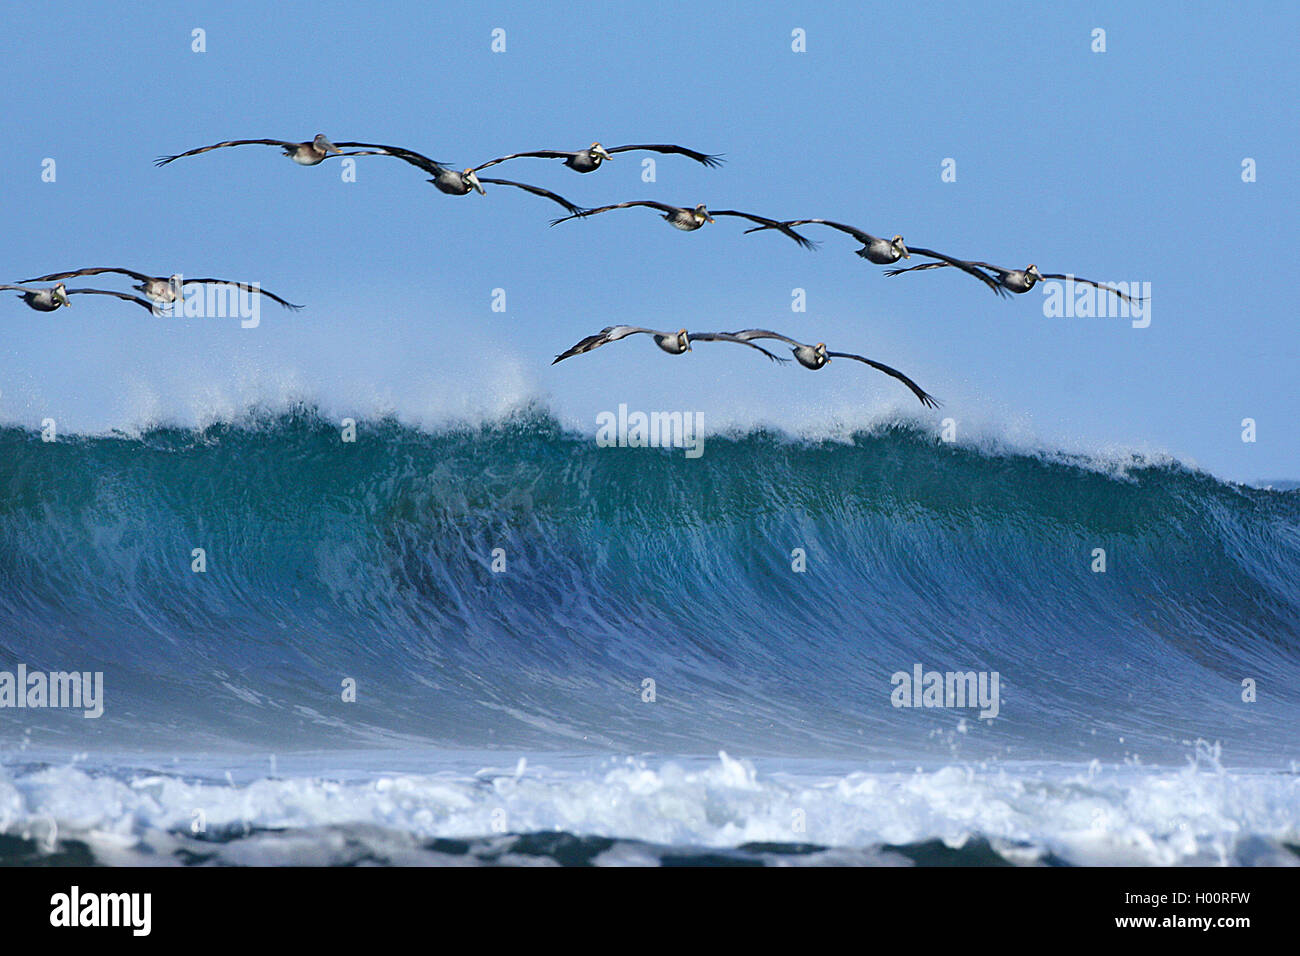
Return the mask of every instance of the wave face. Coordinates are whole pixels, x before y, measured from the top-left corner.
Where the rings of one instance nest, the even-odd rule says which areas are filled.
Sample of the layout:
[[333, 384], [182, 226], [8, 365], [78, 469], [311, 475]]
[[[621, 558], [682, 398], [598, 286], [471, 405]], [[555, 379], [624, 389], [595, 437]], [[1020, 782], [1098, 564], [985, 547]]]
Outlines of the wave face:
[[[843, 442], [804, 442], [764, 433], [709, 438], [698, 460], [670, 449], [602, 448], [538, 411], [482, 427], [428, 433], [387, 421], [360, 425], [355, 443], [342, 443], [338, 428], [307, 412], [200, 430], [155, 429], [136, 437], [71, 438], [48, 444], [26, 429], [0, 430], [0, 669], [103, 671], [104, 714], [92, 721], [71, 710], [26, 710], [0, 725], [0, 739], [45, 747], [289, 751], [372, 747], [693, 754], [940, 761], [963, 758], [1181, 763], [1197, 738], [1222, 742], [1224, 763], [1273, 768], [1294, 755], [1300, 712], [1300, 494], [1233, 486], [1175, 464], [1100, 463], [947, 445], [916, 429], [888, 426]], [[891, 675], [923, 670], [998, 672], [998, 717], [981, 721], [975, 708], [893, 707]], [[206, 549], [206, 572], [192, 571], [192, 549]], [[1258, 701], [1244, 703], [1242, 680], [1256, 681]], [[356, 702], [341, 699], [346, 679], [356, 681]], [[1105, 549], [1106, 571], [1094, 572], [1094, 549]], [[794, 549], [803, 549], [807, 570], [792, 570]]]

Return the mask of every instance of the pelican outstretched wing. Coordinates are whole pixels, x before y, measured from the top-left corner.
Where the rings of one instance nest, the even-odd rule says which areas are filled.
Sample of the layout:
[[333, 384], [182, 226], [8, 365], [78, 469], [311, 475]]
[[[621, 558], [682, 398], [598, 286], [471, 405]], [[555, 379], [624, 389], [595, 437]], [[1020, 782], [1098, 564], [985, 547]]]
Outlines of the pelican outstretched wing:
[[[780, 224], [791, 227], [810, 224], [821, 224], [849, 234], [859, 241], [865, 244], [876, 240], [877, 237], [851, 226], [833, 221], [817, 218], [812, 219], [785, 221]], [[764, 224], [745, 230], [745, 234], [775, 228], [777, 224]]]
[[521, 189], [535, 195], [546, 198], [562, 206], [572, 215], [578, 215], [584, 212], [583, 208], [576, 205], [561, 196], [543, 188], [515, 181], [490, 178], [480, 178], [478, 182], [509, 186]]
[[846, 358], [864, 363], [903, 382], [917, 397], [926, 408], [939, 408], [939, 402], [925, 391], [906, 375], [891, 367], [857, 354], [827, 351], [828, 358]]
[[[932, 265], [943, 264], [955, 267], [977, 278], [987, 286], [996, 294], [1001, 297], [1009, 297], [1010, 293], [1001, 283], [981, 270], [979, 267], [990, 268], [986, 264], [966, 261], [954, 258], [930, 249], [908, 245], [908, 252], [925, 257], [940, 260], [940, 262]], [[995, 270], [1001, 275], [1005, 274], [1005, 270]]]
[[677, 154], [685, 156], [708, 167], [713, 168], [720, 166], [724, 161], [721, 155], [707, 154], [676, 145], [666, 144], [655, 145], [642, 144], [638, 145], [627, 145], [605, 149], [609, 154], [630, 151], [651, 151], [663, 154]]
[[719, 332], [711, 332], [707, 333], [688, 333], [688, 341], [718, 341], [731, 342], [748, 346], [761, 352], [771, 360], [778, 363], [787, 363], [792, 360], [788, 357], [779, 356], [764, 348], [733, 333]]
[[710, 210], [710, 216], [730, 216], [743, 218], [753, 222], [759, 223], [765, 228], [776, 229], [796, 242], [802, 247], [809, 250], [814, 250], [817, 244], [796, 232], [786, 223], [753, 214], [732, 210], [720, 210], [716, 211]]
[[26, 282], [33, 282], [56, 281], [74, 277], [94, 275], [109, 273], [116, 274], [123, 274], [142, 282], [147, 281], [152, 277], [129, 269], [114, 267], [97, 267], [52, 274], [46, 276], [22, 280]]
[[672, 333], [642, 327], [624, 326], [610, 326], [597, 333], [586, 337], [564, 352], [556, 356], [551, 364], [555, 364], [567, 358], [590, 351], [601, 346], [634, 334], [671, 335]]
[[507, 161], [519, 158], [534, 158], [567, 159], [577, 155], [576, 151], [539, 150], [516, 153], [498, 157], [473, 168], [476, 172]]
[[748, 342], [754, 339], [773, 339], [781, 341], [793, 347], [809, 347], [804, 344], [781, 333], [763, 329], [746, 329], [726, 334], [736, 339]]
[[242, 140], [226, 141], [211, 145], [194, 149], [178, 154], [160, 157], [155, 160], [155, 165], [160, 166], [166, 165], [180, 158], [191, 156], [222, 148], [246, 145], [273, 145], [288, 149], [300, 144], [290, 141], [285, 141], [270, 139], [248, 139]]
[[107, 290], [87, 289], [65, 289], [66, 295], [90, 294], [111, 296], [125, 301], [134, 302], [152, 313], [155, 309], [155, 305], [143, 298], [127, 293]]
[[227, 280], [216, 278], [183, 278], [183, 285], [198, 284], [217, 284], [235, 286], [245, 291], [256, 291], [269, 298], [286, 308], [297, 311], [303, 309], [302, 305], [292, 303], [267, 290], [248, 283], [231, 280]]
[[416, 151], [401, 147], [378, 144], [357, 142], [343, 142], [334, 144], [340, 148], [369, 150], [375, 152], [365, 152], [358, 155], [388, 155], [406, 162], [419, 168], [435, 176], [447, 170], [449, 164], [433, 160]]
[[948, 267], [947, 262], [934, 262], [930, 263], [925, 263], [912, 266], [890, 269], [885, 272], [886, 276], [895, 276], [915, 271], [921, 271], [938, 268]]
[[[926, 263], [913, 266], [886, 270], [885, 276], [894, 276], [914, 271], [922, 271], [932, 269], [949, 267], [951, 263], [946, 261]], [[980, 261], [962, 261], [967, 265], [992, 271], [1000, 277], [1004, 277], [1012, 271]], [[917, 250], [918, 254], [927, 255], [931, 253], [928, 249], [924, 252]]]
[[689, 210], [655, 201], [629, 201], [621, 203], [583, 210], [551, 221], [551, 226], [576, 218], [583, 218], [613, 210], [641, 206], [657, 209], [667, 215], [683, 212], [688, 212]]
[[1142, 296], [1134, 297], [1112, 286], [1076, 276], [1061, 274], [1041, 273], [1043, 279], [1064, 280], [1071, 280], [1077, 283], [1086, 284], [1111, 293], [1123, 300], [1135, 305], [1142, 300]]

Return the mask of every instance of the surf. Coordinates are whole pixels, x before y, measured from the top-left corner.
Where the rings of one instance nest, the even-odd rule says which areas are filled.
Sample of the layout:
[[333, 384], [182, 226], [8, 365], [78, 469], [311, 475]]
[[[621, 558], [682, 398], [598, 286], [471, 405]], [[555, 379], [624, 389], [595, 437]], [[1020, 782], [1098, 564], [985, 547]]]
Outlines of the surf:
[[[25, 715], [52, 741], [85, 734], [107, 745], [304, 749], [381, 745], [607, 751], [889, 758], [945, 756], [1181, 761], [1190, 733], [1223, 742], [1229, 760], [1273, 764], [1299, 711], [1293, 682], [1278, 682], [1246, 704], [1242, 682], [1295, 671], [1300, 651], [1300, 494], [1235, 485], [1171, 462], [1113, 461], [955, 446], [916, 426], [884, 426], [835, 443], [757, 431], [712, 436], [698, 460], [668, 449], [603, 447], [539, 409], [476, 426], [421, 431], [390, 420], [362, 422], [347, 444], [336, 424], [306, 409], [244, 422], [42, 442], [37, 431], [0, 430], [0, 664], [104, 673], [104, 716], [94, 721], [51, 710]], [[1001, 703], [996, 720], [966, 710], [891, 707], [891, 674], [924, 669], [1001, 674]], [[358, 688], [354, 703], [340, 700], [344, 680]], [[657, 689], [653, 704], [642, 700], [646, 680]]]

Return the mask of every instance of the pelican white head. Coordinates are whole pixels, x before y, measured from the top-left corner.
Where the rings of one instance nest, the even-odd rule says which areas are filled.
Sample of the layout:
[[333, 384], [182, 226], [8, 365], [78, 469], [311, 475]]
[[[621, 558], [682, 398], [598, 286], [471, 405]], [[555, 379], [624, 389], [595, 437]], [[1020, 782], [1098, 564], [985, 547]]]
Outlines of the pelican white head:
[[342, 153], [323, 133], [318, 133], [314, 138], [312, 144], [315, 149], [320, 152], [327, 155], [337, 155]]

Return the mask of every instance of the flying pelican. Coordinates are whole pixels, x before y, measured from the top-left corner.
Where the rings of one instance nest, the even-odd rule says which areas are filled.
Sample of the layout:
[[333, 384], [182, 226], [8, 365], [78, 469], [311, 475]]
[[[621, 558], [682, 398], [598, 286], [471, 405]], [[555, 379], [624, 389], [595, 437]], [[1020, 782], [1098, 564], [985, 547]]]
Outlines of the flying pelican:
[[657, 209], [663, 213], [663, 217], [671, 226], [684, 231], [695, 231], [707, 222], [713, 222], [715, 216], [729, 216], [740, 217], [780, 231], [795, 241], [804, 248], [813, 249], [815, 244], [796, 232], [785, 223], [752, 214], [730, 210], [709, 211], [703, 203], [692, 208], [678, 207], [654, 201], [630, 201], [622, 203], [585, 210], [552, 221], [551, 226], [576, 218], [584, 218], [611, 210], [641, 206]]
[[583, 208], [554, 193], [539, 187], [515, 181], [491, 178], [480, 178], [474, 168], [459, 171], [449, 168], [447, 164], [435, 161], [417, 152], [405, 148], [378, 144], [347, 143], [343, 146], [365, 146], [377, 152], [369, 154], [387, 155], [400, 159], [431, 174], [429, 181], [441, 192], [451, 195], [462, 196], [474, 191], [484, 195], [483, 183], [510, 186], [550, 200], [559, 204], [571, 214], [581, 213]]
[[[23, 282], [41, 282], [61, 280], [76, 277], [112, 273], [126, 275], [137, 280], [138, 284], [132, 287], [155, 302], [164, 303], [174, 302], [177, 298], [176, 286], [207, 284], [232, 285], [246, 291], [254, 291], [255, 287], [247, 283], [215, 278], [184, 278], [178, 274], [167, 277], [155, 277], [123, 268], [109, 267], [99, 267], [59, 273], [23, 280]], [[266, 290], [258, 288], [257, 291], [288, 309], [299, 310], [304, 306], [291, 303]]]
[[[1042, 274], [1035, 265], [1031, 264], [1023, 270], [1009, 270], [985, 262], [973, 261], [966, 264], [986, 269], [996, 274], [994, 277], [1002, 287], [1015, 293], [1022, 294], [1033, 288], [1037, 282], [1049, 279], [1060, 280], [1071, 279], [1075, 282], [1090, 285], [1096, 288], [1110, 292], [1130, 304], [1136, 304], [1134, 298], [1114, 287], [1083, 278], [1061, 274]], [[902, 269], [887, 270], [885, 274], [889, 276], [896, 276], [907, 272], [946, 267], [950, 262], [927, 263]]]
[[[817, 218], [813, 219], [786, 221], [784, 225], [791, 227], [809, 224], [821, 224], [848, 234], [863, 244], [863, 248], [856, 251], [857, 255], [875, 264], [890, 265], [913, 254], [936, 259], [965, 271], [981, 280], [997, 295], [1004, 296], [1009, 294], [998, 282], [971, 264], [929, 249], [906, 245], [901, 235], [895, 235], [891, 240], [878, 237], [851, 226], [829, 220]], [[761, 225], [745, 231], [749, 233], [769, 229], [771, 226]]]
[[802, 366], [815, 371], [829, 363], [832, 358], [844, 358], [862, 362], [901, 381], [914, 393], [924, 406], [937, 409], [939, 403], [906, 375], [888, 366], [857, 354], [827, 351], [825, 344], [808, 345], [776, 332], [759, 329], [749, 329], [726, 334], [734, 339], [747, 342], [757, 339], [775, 339], [790, 345], [795, 358]]
[[107, 295], [138, 304], [152, 312], [154, 308], [152, 303], [130, 294], [113, 291], [90, 289], [67, 289], [61, 281], [50, 289], [33, 289], [12, 285], [0, 285], [0, 290], [17, 291], [28, 306], [37, 311], [44, 312], [55, 312], [61, 307], [70, 307], [71, 303], [68, 297], [72, 295], [85, 294]]
[[154, 164], [158, 166], [164, 166], [178, 159], [222, 148], [246, 145], [268, 145], [279, 146], [285, 155], [299, 165], [308, 166], [318, 165], [330, 156], [371, 155], [380, 155], [374, 151], [355, 152], [345, 152], [339, 147], [366, 147], [370, 144], [346, 143], [335, 145], [323, 134], [317, 134], [310, 142], [295, 142], [270, 139], [255, 139], [228, 141], [190, 150], [179, 154], [159, 157]]
[[659, 153], [683, 155], [708, 167], [717, 167], [723, 163], [721, 156], [707, 154], [674, 145], [629, 145], [607, 148], [595, 141], [590, 147], [576, 151], [541, 150], [516, 153], [496, 158], [474, 168], [478, 171], [514, 159], [528, 157], [562, 159], [567, 167], [581, 173], [594, 172], [606, 160], [612, 161], [614, 153], [630, 151], [651, 151]]
[[759, 351], [773, 361], [783, 363], [789, 360], [730, 333], [713, 332], [705, 333], [691, 333], [684, 328], [674, 333], [633, 326], [609, 326], [598, 333], [586, 337], [554, 359], [552, 364], [632, 335], [642, 333], [652, 335], [657, 346], [669, 354], [678, 355], [691, 350], [691, 341], [726, 341], [746, 345]]

